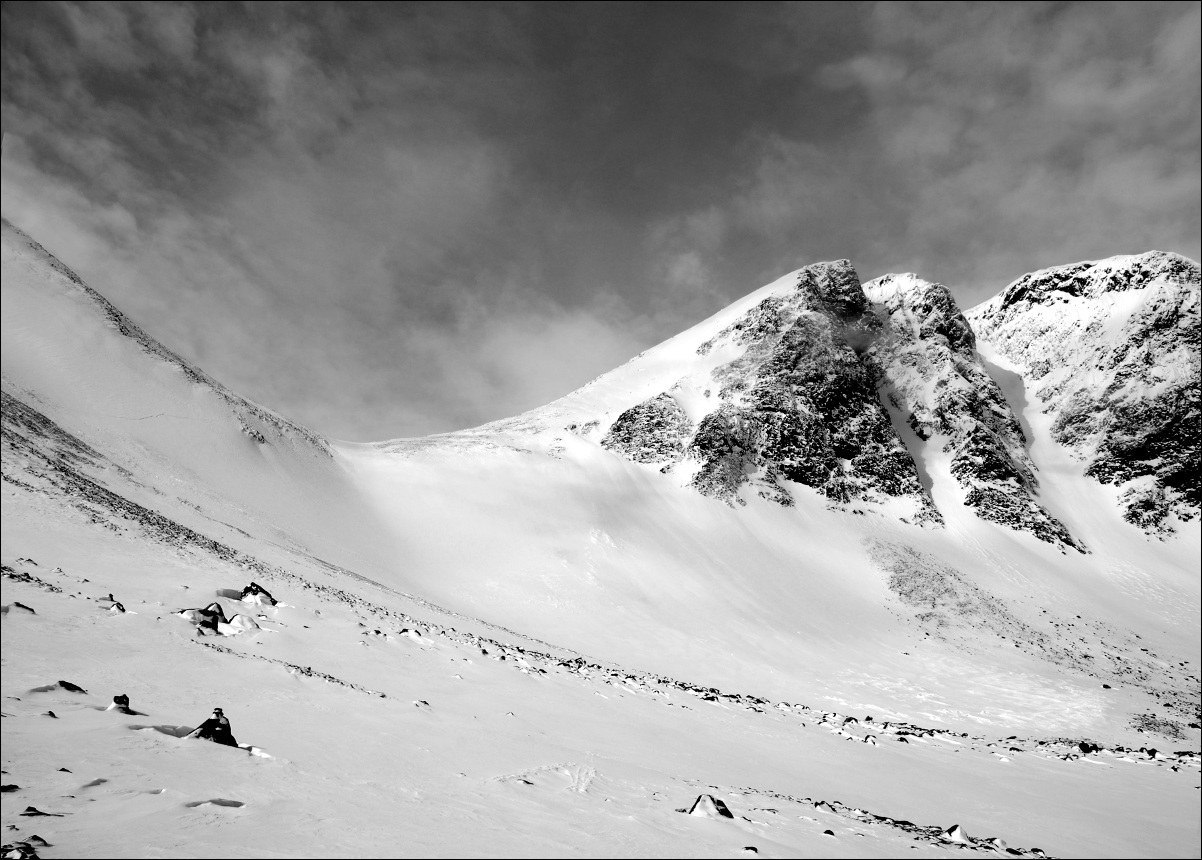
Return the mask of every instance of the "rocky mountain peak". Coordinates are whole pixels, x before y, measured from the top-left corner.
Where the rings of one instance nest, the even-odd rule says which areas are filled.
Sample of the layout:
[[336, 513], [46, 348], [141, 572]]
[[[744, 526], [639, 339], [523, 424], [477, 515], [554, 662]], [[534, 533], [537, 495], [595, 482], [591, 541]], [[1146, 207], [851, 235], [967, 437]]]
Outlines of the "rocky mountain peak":
[[887, 274], [864, 285], [864, 293], [871, 302], [878, 305], [891, 317], [897, 314], [905, 314], [918, 323], [917, 337], [922, 340], [942, 340], [954, 353], [970, 358], [976, 345], [976, 338], [967, 320], [960, 311], [949, 289], [941, 284], [924, 280], [912, 273], [902, 274]]
[[[545, 408], [456, 435], [457, 441], [495, 436], [520, 448], [546, 432], [550, 451], [563, 451], [558, 434], [569, 433], [592, 440], [619, 457], [659, 470], [668, 481], [737, 507], [755, 495], [788, 507], [810, 492], [835, 509], [885, 512], [910, 522], [938, 524], [952, 511], [938, 509], [931, 490], [940, 486], [939, 504], [947, 505], [946, 489], [971, 515], [1066, 550], [1090, 551], [1065, 523], [1071, 511], [1045, 499], [1022, 410], [1031, 401], [1056, 414], [1051, 434], [1060, 443], [1110, 453], [1085, 465], [1099, 481], [1121, 485], [1128, 520], [1158, 535], [1171, 533], [1170, 510], [1187, 519], [1197, 494], [1197, 265], [1175, 254], [1153, 253], [1064, 266], [1023, 276], [990, 302], [964, 314], [947, 286], [909, 274], [888, 274], [864, 285], [847, 259], [815, 264], [789, 274]], [[1000, 388], [998, 382], [1038, 389], [1034, 399], [1025, 391]]]
[[1125, 519], [1150, 534], [1165, 536], [1175, 531], [1173, 520], [1191, 520], [1199, 514], [1199, 351], [1199, 264], [1179, 255], [1155, 252], [1050, 268], [1021, 277], [992, 300], [971, 310], [968, 316], [983, 343], [1013, 365], [1024, 377], [1043, 413], [1052, 417], [1051, 436], [1084, 463], [1086, 474], [1104, 484], [1118, 486]]
[[689, 483], [702, 494], [740, 504], [743, 486], [752, 486], [759, 495], [786, 506], [795, 503], [790, 484], [809, 486], [837, 505], [882, 504], [901, 500], [912, 520], [936, 523], [941, 520], [902, 441], [898, 438], [878, 397], [872, 370], [859, 357], [881, 328], [850, 261], [843, 260], [806, 267], [797, 273], [790, 289], [774, 291], [699, 346], [696, 354], [732, 356], [696, 379], [682, 379], [674, 388], [703, 388], [708, 405], [698, 421], [681, 424], [670, 389], [619, 414], [601, 444], [636, 461], [649, 451], [670, 470], [689, 475]]
[[[694, 350], [704, 369], [688, 372], [671, 386], [622, 411], [606, 430], [600, 444], [617, 454], [683, 478], [695, 491], [734, 504], [743, 504], [746, 489], [782, 505], [792, 505], [800, 486], [816, 490], [832, 506], [856, 510], [901, 505], [907, 521], [938, 525], [943, 519], [921, 477], [920, 461], [931, 455], [944, 464], [962, 491], [961, 502], [979, 518], [1032, 535], [1062, 549], [1087, 550], [1039, 500], [1039, 483], [1022, 425], [976, 351], [976, 334], [947, 287], [911, 275], [888, 275], [862, 286], [849, 260], [807, 266], [717, 330]], [[917, 448], [908, 449], [893, 425], [890, 409], [915, 432]]]
[[795, 288], [799, 297], [810, 309], [824, 312], [828, 315], [845, 323], [857, 321], [870, 311], [870, 306], [857, 274], [850, 261], [844, 259], [836, 261], [819, 263], [804, 268], [798, 273]]

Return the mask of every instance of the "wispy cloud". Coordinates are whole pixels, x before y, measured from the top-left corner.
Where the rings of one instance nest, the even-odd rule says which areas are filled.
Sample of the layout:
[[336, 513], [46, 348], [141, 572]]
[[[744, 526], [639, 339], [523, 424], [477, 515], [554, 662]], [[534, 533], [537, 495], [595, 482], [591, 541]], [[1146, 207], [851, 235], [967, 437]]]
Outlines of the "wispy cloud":
[[907, 268], [950, 283], [967, 305], [1035, 266], [1155, 247], [1199, 255], [1199, 30], [1197, 4], [1154, 6], [705, 5], [685, 12], [662, 3], [643, 6], [98, 3], [5, 4], [3, 14], [3, 214], [26, 229], [169, 344], [242, 392], [337, 437], [365, 439], [441, 431], [494, 419], [550, 400], [788, 269], [819, 259], [851, 257], [865, 276]]

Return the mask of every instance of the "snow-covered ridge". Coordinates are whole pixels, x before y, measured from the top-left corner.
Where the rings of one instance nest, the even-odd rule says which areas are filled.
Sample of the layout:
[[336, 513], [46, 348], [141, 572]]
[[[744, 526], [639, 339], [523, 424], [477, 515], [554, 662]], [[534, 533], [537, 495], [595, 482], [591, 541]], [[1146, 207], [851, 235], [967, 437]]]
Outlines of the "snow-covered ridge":
[[[142, 351], [172, 367], [187, 380], [212, 392], [226, 404], [245, 434], [261, 444], [286, 441], [330, 456], [329, 445], [320, 435], [233, 392], [156, 340], [99, 293], [86, 284], [70, 269], [34, 240], [4, 219], [0, 225], [0, 239], [6, 275], [18, 282], [41, 283], [41, 289], [59, 290], [71, 296], [74, 302], [91, 308], [106, 325], [136, 344]], [[32, 276], [24, 279], [20, 273]]]
[[1174, 520], [1187, 521], [1199, 515], [1199, 488], [1199, 265], [1179, 255], [1153, 251], [1143, 255], [1118, 257], [1046, 269], [1020, 277], [995, 298], [969, 311], [968, 317], [981, 340], [1019, 368], [1051, 422], [1051, 436], [1083, 462], [1086, 474], [1105, 484], [1119, 485], [1125, 519], [1149, 533], [1167, 535], [1175, 530]]

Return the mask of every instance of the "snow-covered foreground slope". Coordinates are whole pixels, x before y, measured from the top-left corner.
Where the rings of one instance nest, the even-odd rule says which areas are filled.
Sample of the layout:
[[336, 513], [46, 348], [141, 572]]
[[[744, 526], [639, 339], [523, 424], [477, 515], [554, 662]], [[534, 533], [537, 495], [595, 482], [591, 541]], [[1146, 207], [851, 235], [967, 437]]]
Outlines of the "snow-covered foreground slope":
[[[1027, 404], [1021, 377], [991, 353], [930, 351], [878, 289], [858, 300], [843, 265], [796, 272], [541, 411], [458, 434], [369, 445], [333, 444], [232, 394], [155, 343], [25, 237], [5, 224], [3, 286], [4, 466], [4, 781], [5, 843], [36, 833], [55, 845], [41, 856], [379, 854], [728, 856], [751, 844], [766, 856], [888, 856], [946, 852], [948, 826], [1063, 856], [1196, 856], [1198, 760], [1172, 751], [1197, 748], [1198, 522], [1157, 540], [1124, 520], [1115, 489], [1088, 478]], [[971, 489], [1004, 486], [974, 447], [976, 427], [1009, 433], [993, 446], [1031, 478], [1013, 485], [1017, 503], [1063, 526], [1073, 543], [982, 515]], [[999, 391], [943, 420], [911, 421], [925, 387], [898, 369], [921, 352], [933, 393], [957, 361], [995, 380]], [[237, 636], [204, 635], [173, 611], [216, 602], [257, 620]], [[222, 706], [238, 739], [260, 754], [176, 737]], [[847, 432], [816, 413], [833, 381], [848, 385]], [[905, 454], [914, 480], [893, 494], [873, 458]], [[726, 801], [734, 819], [680, 815], [701, 792]], [[236, 590], [254, 579], [284, 602], [274, 607], [240, 604]], [[98, 710], [122, 692], [145, 717]], [[867, 355], [891, 325], [897, 347]], [[63, 679], [89, 691], [30, 691]], [[722, 432], [695, 437], [716, 410]], [[853, 298], [832, 310], [829, 283]], [[63, 818], [20, 817], [27, 805]], [[1085, 754], [1068, 739], [1106, 746]]]

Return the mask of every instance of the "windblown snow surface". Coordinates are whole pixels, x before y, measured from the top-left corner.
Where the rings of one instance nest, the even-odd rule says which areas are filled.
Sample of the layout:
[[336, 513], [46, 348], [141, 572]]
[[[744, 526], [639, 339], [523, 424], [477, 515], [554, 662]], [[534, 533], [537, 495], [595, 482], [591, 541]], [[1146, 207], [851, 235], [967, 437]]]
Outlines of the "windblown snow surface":
[[[12, 856], [735, 856], [941, 856], [965, 850], [1070, 857], [1199, 856], [1199, 525], [1178, 488], [1154, 529], [1124, 516], [1123, 487], [1086, 474], [1080, 445], [1061, 444], [1014, 348], [973, 338], [960, 312], [912, 275], [861, 288], [848, 264], [794, 272], [548, 407], [466, 432], [366, 445], [331, 442], [232, 393], [158, 343], [25, 235], [3, 225], [3, 839]], [[241, 748], [182, 738], [221, 706]], [[205, 629], [177, 613], [215, 603], [238, 622]], [[278, 605], [238, 599], [251, 580], [273, 593]], [[121, 693], [135, 713], [106, 708]], [[1131, 479], [1151, 487], [1156, 465]]]

